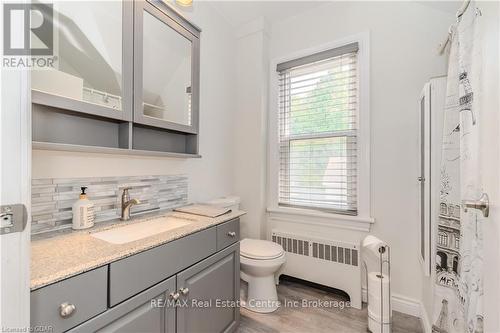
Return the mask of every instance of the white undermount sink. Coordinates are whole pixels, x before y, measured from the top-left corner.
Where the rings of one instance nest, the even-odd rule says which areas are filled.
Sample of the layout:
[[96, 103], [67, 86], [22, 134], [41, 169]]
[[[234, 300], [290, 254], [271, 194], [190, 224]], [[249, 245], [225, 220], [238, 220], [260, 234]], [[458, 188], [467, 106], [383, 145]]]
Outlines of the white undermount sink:
[[193, 222], [193, 221], [181, 219], [173, 217], [161, 217], [163, 218], [154, 219], [149, 221], [133, 223], [129, 225], [121, 227], [115, 227], [115, 228], [91, 234], [92, 237], [100, 239], [113, 244], [123, 244], [149, 237], [168, 231], [185, 226]]

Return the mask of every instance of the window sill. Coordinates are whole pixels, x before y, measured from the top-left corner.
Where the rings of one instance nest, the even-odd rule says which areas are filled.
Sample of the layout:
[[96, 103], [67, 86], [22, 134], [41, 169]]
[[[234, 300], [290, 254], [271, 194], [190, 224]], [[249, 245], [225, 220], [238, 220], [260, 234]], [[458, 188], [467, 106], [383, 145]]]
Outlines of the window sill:
[[297, 208], [283, 207], [269, 207], [267, 210], [268, 215], [271, 220], [286, 222], [307, 224], [346, 229], [366, 232], [370, 232], [370, 227], [375, 221], [372, 217], [353, 216], [322, 212], [311, 210]]

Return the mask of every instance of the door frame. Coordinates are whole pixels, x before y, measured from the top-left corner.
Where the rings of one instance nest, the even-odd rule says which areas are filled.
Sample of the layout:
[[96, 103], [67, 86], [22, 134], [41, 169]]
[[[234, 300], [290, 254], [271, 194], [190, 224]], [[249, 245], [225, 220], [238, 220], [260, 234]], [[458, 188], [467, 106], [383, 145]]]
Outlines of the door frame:
[[[2, 89], [1, 121], [0, 152], [1, 158], [0, 167], [1, 171], [0, 178], [0, 204], [24, 204], [27, 210], [27, 221], [25, 229], [21, 232], [0, 235], [1, 260], [0, 273], [0, 281], [1, 285], [0, 294], [1, 303], [0, 310], [0, 327], [5, 328], [30, 328], [30, 238], [31, 232], [30, 228], [31, 186], [31, 115], [30, 70], [1, 70], [0, 83]], [[9, 81], [9, 85], [2, 85], [1, 83]], [[4, 88], [9, 90], [4, 93]]]
[[[5, 69], [0, 69], [0, 89], [1, 93], [0, 116], [0, 201], [1, 205], [24, 204], [27, 210], [27, 220], [26, 227], [20, 232], [16, 232], [0, 235], [0, 254], [1, 258], [0, 271], [0, 328], [5, 329], [12, 328], [29, 329], [30, 323], [30, 232], [31, 180], [31, 93], [30, 88], [31, 74], [29, 69]], [[20, 26], [16, 29], [14, 39], [23, 38], [24, 25], [19, 21]], [[3, 6], [0, 6], [0, 14], [3, 18]], [[0, 25], [0, 35], [3, 35], [3, 25]], [[25, 0], [19, 1], [27, 4]]]

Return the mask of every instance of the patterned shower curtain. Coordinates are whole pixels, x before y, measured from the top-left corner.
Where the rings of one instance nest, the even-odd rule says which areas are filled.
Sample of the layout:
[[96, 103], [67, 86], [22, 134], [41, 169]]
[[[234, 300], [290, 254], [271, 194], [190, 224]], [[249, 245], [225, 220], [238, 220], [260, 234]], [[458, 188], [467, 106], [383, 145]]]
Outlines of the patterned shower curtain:
[[475, 209], [464, 210], [461, 206], [462, 200], [477, 200], [483, 192], [479, 183], [479, 170], [478, 157], [480, 117], [478, 90], [481, 56], [479, 48], [479, 35], [476, 27], [477, 19], [475, 3], [471, 2], [467, 10], [453, 30], [448, 66], [447, 90], [445, 106], [441, 169], [441, 187], [436, 250], [436, 280], [434, 303], [433, 332], [446, 333], [476, 333], [483, 332], [483, 316], [482, 305], [483, 289], [482, 276], [483, 255], [482, 212]]

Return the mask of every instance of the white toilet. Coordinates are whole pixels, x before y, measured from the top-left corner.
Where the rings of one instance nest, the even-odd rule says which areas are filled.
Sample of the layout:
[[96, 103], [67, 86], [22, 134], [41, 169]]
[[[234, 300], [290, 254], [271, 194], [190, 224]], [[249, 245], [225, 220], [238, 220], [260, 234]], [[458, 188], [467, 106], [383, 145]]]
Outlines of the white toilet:
[[[248, 283], [248, 291], [246, 299], [241, 303], [244, 307], [252, 311], [262, 313], [268, 313], [277, 310], [279, 306], [275, 281], [275, 274], [286, 261], [285, 251], [283, 250], [282, 246], [271, 241], [252, 239], [242, 239], [240, 245], [240, 275], [241, 279]], [[214, 206], [238, 210], [240, 201], [238, 197], [231, 196], [210, 201], [206, 203]]]
[[286, 261], [285, 252], [281, 245], [269, 241], [252, 239], [243, 239], [240, 244], [240, 278], [248, 283], [248, 289], [247, 298], [244, 302], [244, 307], [250, 310], [261, 313], [267, 313], [275, 311], [279, 306], [275, 282], [275, 274]]

